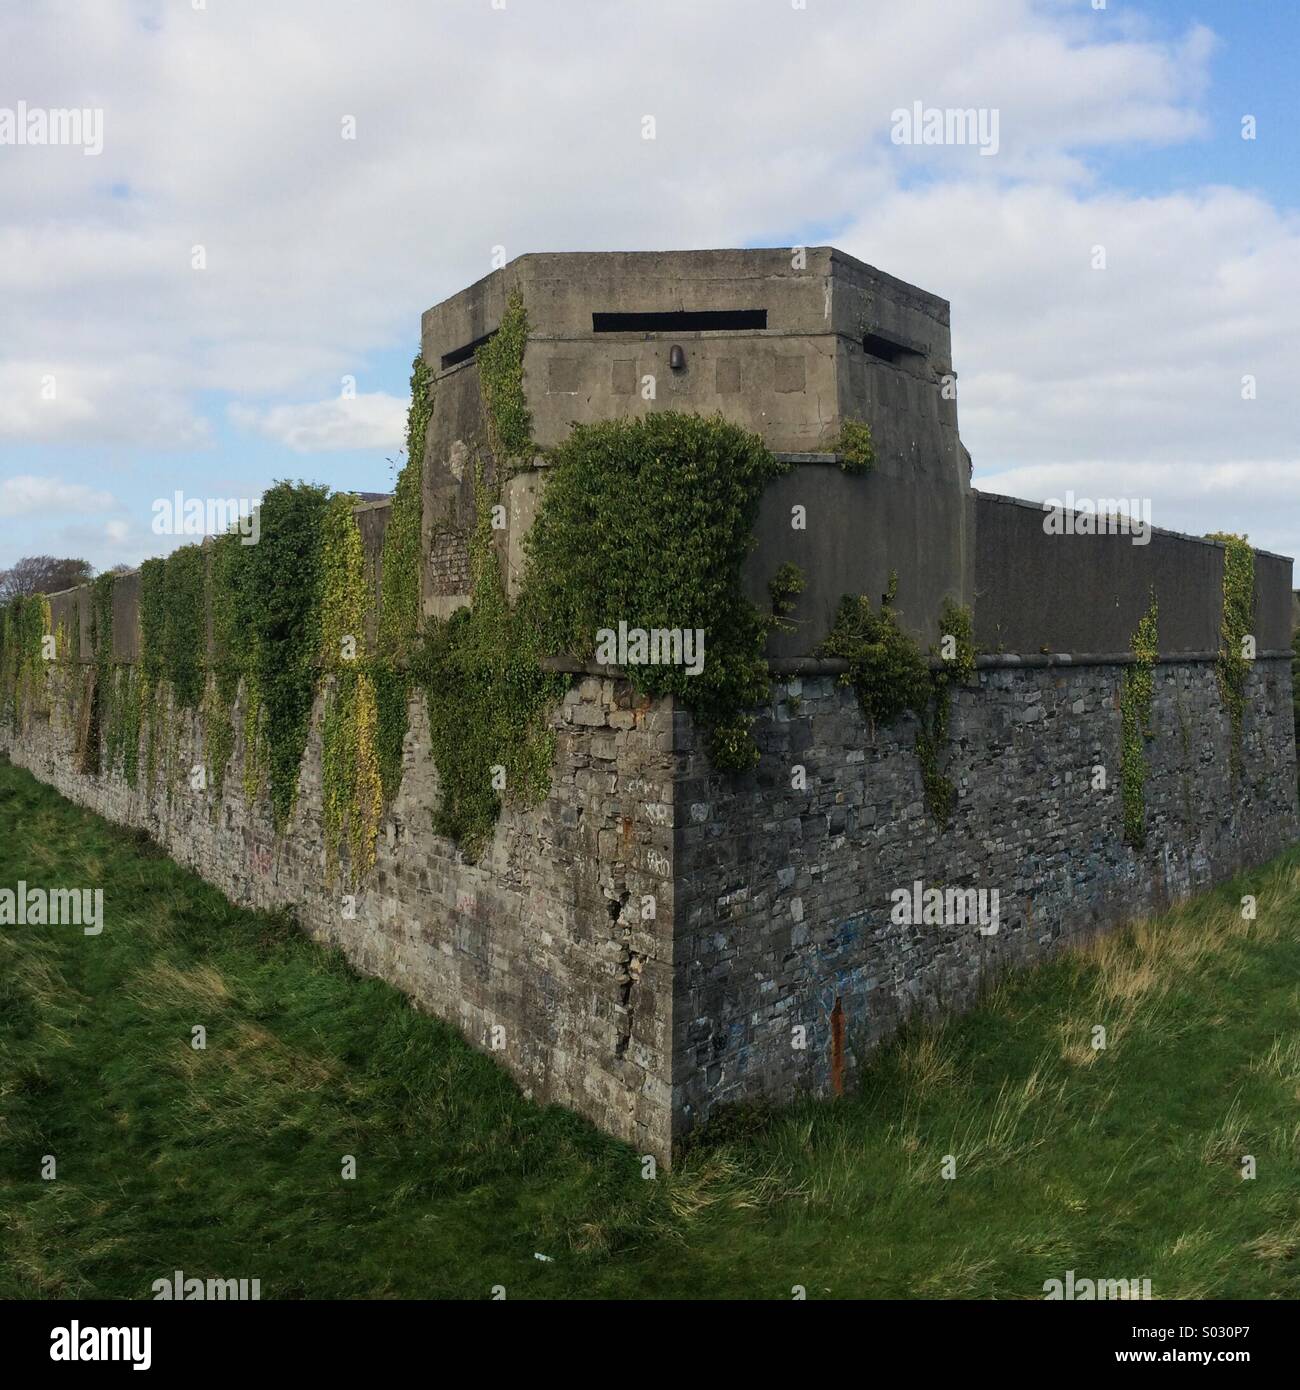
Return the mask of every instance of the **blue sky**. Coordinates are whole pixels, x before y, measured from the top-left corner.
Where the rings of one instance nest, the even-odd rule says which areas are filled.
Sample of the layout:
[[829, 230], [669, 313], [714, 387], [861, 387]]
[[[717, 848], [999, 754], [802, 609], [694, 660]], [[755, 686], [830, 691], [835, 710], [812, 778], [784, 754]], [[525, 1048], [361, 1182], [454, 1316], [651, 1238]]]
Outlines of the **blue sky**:
[[[1185, 30], [1189, 23], [1201, 23], [1215, 33], [1215, 43], [1209, 66], [1210, 81], [1198, 105], [1207, 122], [1204, 136], [1165, 147], [1107, 151], [1098, 165], [1108, 184], [1137, 193], [1156, 194], [1218, 183], [1261, 190], [1276, 206], [1294, 210], [1300, 207], [1300, 180], [1296, 175], [1297, 131], [1300, 127], [1300, 85], [1295, 80], [1295, 65], [1300, 49], [1300, 7], [1288, 0], [1213, 0], [1212, 4], [1186, 0], [1146, 0], [1140, 4], [1123, 4], [1110, 0], [1108, 10], [1143, 16], [1156, 32], [1172, 37]], [[1259, 135], [1253, 143], [1240, 139], [1243, 112], [1256, 115]]]
[[[1300, 6], [1284, 3], [1052, 0], [925, 0], [888, 10], [847, 0], [713, 0], [506, 1], [357, 6], [342, 0], [225, 1], [206, 10], [114, 0], [92, 10], [57, 1], [0, 15], [0, 105], [97, 106], [104, 111], [104, 153], [0, 146], [0, 320], [0, 567], [32, 551], [84, 555], [100, 568], [164, 551], [178, 540], [151, 534], [152, 501], [169, 496], [253, 496], [281, 476], [376, 492], [390, 487], [421, 310], [489, 270], [492, 251], [831, 243], [951, 300], [962, 434], [976, 462], [976, 486], [1027, 496], [1149, 496], [1155, 523], [1189, 531], [1238, 529], [1266, 548], [1300, 553], [1300, 455], [1291, 403], [1300, 285], [1296, 82]], [[911, 101], [998, 109], [1003, 142], [998, 157], [891, 144], [889, 111]], [[1109, 249], [1105, 276], [1087, 264], [1094, 243]], [[358, 402], [339, 404], [343, 376], [355, 377]], [[639, 138], [644, 112], [659, 121], [653, 145]], [[1240, 139], [1245, 113], [1258, 119], [1258, 139]], [[356, 117], [357, 140], [339, 138], [344, 115]], [[1244, 376], [1257, 378], [1257, 400], [1241, 401]], [[191, 269], [192, 245], [205, 246], [207, 269]]]

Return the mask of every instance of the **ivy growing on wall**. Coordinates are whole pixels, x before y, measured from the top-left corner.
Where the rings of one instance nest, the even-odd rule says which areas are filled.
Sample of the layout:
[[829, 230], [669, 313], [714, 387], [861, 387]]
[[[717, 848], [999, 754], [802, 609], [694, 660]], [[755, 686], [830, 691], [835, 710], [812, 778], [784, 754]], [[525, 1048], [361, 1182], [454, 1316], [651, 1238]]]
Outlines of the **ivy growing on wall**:
[[934, 670], [918, 642], [902, 629], [896, 613], [897, 575], [891, 572], [889, 586], [877, 612], [866, 596], [844, 596], [831, 631], [819, 649], [819, 654], [847, 661], [848, 668], [839, 683], [854, 686], [862, 710], [872, 728], [890, 726], [907, 711], [919, 720], [915, 743], [921, 773], [925, 805], [942, 829], [948, 824], [956, 799], [956, 789], [942, 771], [939, 763], [948, 735], [952, 685], [971, 680], [976, 667], [971, 610], [947, 600], [941, 613], [937, 655], [944, 664]]
[[508, 601], [492, 539], [491, 514], [499, 493], [486, 479], [486, 467], [481, 459], [475, 467], [476, 524], [470, 544], [471, 603], [444, 620], [431, 620], [418, 663], [418, 676], [425, 693], [433, 759], [438, 771], [440, 796], [434, 822], [437, 832], [456, 839], [467, 858], [476, 858], [490, 837], [503, 804], [533, 805], [549, 790], [555, 740], [546, 720], [547, 708], [564, 694], [568, 679], [544, 672], [539, 661], [548, 652], [535, 608], [513, 607]]
[[[422, 626], [420, 584], [423, 446], [432, 408], [431, 375], [419, 356], [413, 365], [405, 467], [399, 473], [380, 560], [381, 609], [372, 644], [363, 630], [370, 598], [354, 499], [304, 484], [277, 483], [262, 499], [259, 544], [245, 547], [235, 533], [142, 566], [140, 588], [141, 648], [138, 677], [95, 682], [105, 701], [122, 708], [108, 756], [128, 758], [146, 724], [152, 780], [163, 690], [176, 711], [201, 709], [212, 787], [220, 793], [235, 743], [234, 712], [244, 693], [245, 792], [252, 800], [265, 785], [278, 829], [292, 816], [315, 695], [324, 684], [322, 764], [326, 860], [333, 873], [346, 837], [350, 869], [358, 878], [372, 866], [383, 808], [399, 788], [409, 696], [416, 682], [424, 693], [441, 795], [434, 824], [472, 857], [483, 850], [504, 804], [533, 805], [549, 789], [554, 751], [550, 712], [570, 682], [542, 664], [556, 654], [610, 662], [602, 635], [612, 632], [703, 634], [700, 670], [683, 661], [658, 664], [621, 652], [612, 659], [645, 696], [673, 695], [700, 720], [719, 770], [742, 771], [758, 761], [748, 712], [768, 698], [766, 639], [774, 627], [787, 628], [803, 576], [784, 565], [769, 583], [769, 613], [747, 600], [741, 581], [762, 491], [784, 468], [757, 436], [721, 419], [666, 413], [579, 426], [546, 456], [546, 478], [516, 602], [507, 595], [494, 527], [509, 474], [537, 452], [522, 382], [528, 315], [516, 291], [498, 330], [477, 352], [487, 440], [474, 463], [475, 520], [470, 541], [470, 604], [447, 618]], [[956, 795], [939, 767], [947, 736], [952, 682], [971, 677], [975, 659], [969, 612], [949, 605], [940, 623], [953, 648], [936, 668], [896, 623], [894, 582], [878, 614], [865, 599], [845, 598], [824, 652], [845, 657], [865, 713], [881, 724], [913, 711], [927, 805], [945, 823]], [[875, 458], [867, 425], [848, 421], [838, 443], [849, 469], [865, 470]], [[94, 655], [111, 652], [111, 586], [95, 592]], [[207, 660], [208, 623], [216, 657]]]
[[400, 784], [412, 678], [411, 669], [420, 628], [420, 566], [423, 498], [423, 456], [427, 426], [432, 410], [432, 378], [420, 355], [416, 355], [410, 380], [411, 400], [408, 415], [406, 463], [398, 475], [381, 554], [381, 599], [376, 660], [373, 672], [377, 719], [376, 744], [384, 802], [390, 804]]
[[111, 774], [120, 767], [123, 777], [132, 788], [137, 785], [142, 712], [140, 694], [140, 679], [135, 664], [127, 662], [117, 662], [110, 667], [111, 697], [104, 707], [110, 711], [104, 734], [104, 771]]
[[866, 595], [846, 595], [840, 601], [832, 628], [818, 650], [821, 655], [846, 661], [848, 668], [838, 683], [853, 686], [863, 712], [874, 732], [875, 726], [888, 727], [909, 710], [914, 713], [928, 705], [932, 694], [929, 666], [918, 643], [901, 628], [894, 606], [897, 593], [897, 574], [891, 573], [889, 585], [877, 612]]
[[1221, 695], [1228, 713], [1231, 727], [1230, 764], [1234, 778], [1241, 773], [1246, 688], [1252, 661], [1245, 653], [1246, 639], [1250, 637], [1254, 610], [1254, 551], [1245, 537], [1229, 533], [1214, 533], [1211, 538], [1224, 542], [1223, 606], [1221, 628], [1222, 644], [1216, 666]]
[[854, 474], [865, 474], [871, 471], [875, 461], [875, 452], [870, 428], [865, 422], [846, 419], [842, 422], [840, 431], [833, 449], [840, 457], [840, 467], [844, 472]]
[[31, 705], [41, 705], [46, 695], [46, 664], [43, 651], [43, 639], [51, 632], [52, 624], [49, 601], [43, 594], [27, 596], [18, 595], [8, 602], [0, 613], [0, 698], [0, 717], [15, 728], [22, 725], [25, 710]]
[[260, 707], [260, 726], [255, 732], [255, 741], [264, 739], [267, 786], [276, 829], [286, 826], [296, 803], [300, 765], [308, 736], [316, 685], [320, 627], [321, 526], [328, 501], [327, 488], [280, 481], [265, 493], [261, 502], [259, 543], [248, 548], [249, 582], [255, 599], [249, 606], [252, 629], [251, 663]]
[[[685, 666], [620, 661], [634, 687], [645, 695], [675, 694], [707, 727], [714, 764], [731, 771], [752, 766], [758, 757], [746, 711], [767, 696], [764, 644], [772, 621], [744, 597], [740, 579], [762, 488], [782, 467], [757, 437], [723, 421], [669, 413], [579, 426], [547, 456], [546, 488], [526, 545], [525, 571], [516, 603], [508, 600], [490, 523], [505, 477], [536, 453], [522, 379], [529, 320], [520, 294], [512, 292], [500, 328], [476, 353], [484, 409], [487, 455], [475, 463], [475, 525], [470, 545], [471, 604], [429, 627], [419, 661], [440, 785], [436, 827], [472, 855], [481, 850], [506, 800], [529, 805], [549, 788], [553, 741], [545, 716], [568, 682], [542, 670], [541, 657], [556, 654], [592, 659], [599, 631], [704, 631], [703, 671], [689, 675]], [[782, 619], [794, 591], [772, 594], [775, 618]]]
[[523, 386], [524, 356], [528, 332], [528, 319], [522, 295], [515, 289], [510, 293], [500, 327], [490, 339], [476, 350], [480, 387], [484, 409], [488, 448], [501, 471], [525, 462], [533, 456], [532, 421]]
[[930, 672], [934, 696], [928, 710], [919, 713], [920, 725], [916, 737], [916, 747], [921, 768], [925, 803], [940, 827], [946, 829], [956, 802], [956, 788], [942, 771], [940, 761], [948, 736], [953, 684], [971, 682], [976, 672], [976, 651], [973, 635], [973, 617], [970, 609], [948, 600], [942, 606], [939, 623], [940, 639], [937, 650], [932, 652], [945, 664]]
[[706, 726], [714, 765], [733, 772], [754, 766], [758, 756], [746, 711], [767, 698], [768, 684], [764, 649], [770, 621], [743, 593], [741, 578], [763, 487], [785, 469], [757, 436], [721, 419], [668, 412], [577, 426], [563, 443], [549, 452], [547, 485], [535, 523], [525, 542], [527, 558], [520, 603], [527, 622], [536, 626], [550, 651], [590, 657], [600, 629], [704, 631], [704, 670], [692, 675], [686, 666], [624, 663], [635, 690], [650, 696], [674, 695]]
[[1146, 838], [1145, 787], [1148, 771], [1146, 743], [1155, 736], [1151, 724], [1155, 665], [1158, 655], [1158, 605], [1153, 591], [1149, 609], [1140, 621], [1132, 639], [1133, 664], [1125, 669], [1121, 687], [1121, 787], [1125, 842], [1136, 848], [1143, 848]]
[[330, 674], [322, 723], [323, 824], [327, 873], [332, 879], [337, 869], [340, 840], [347, 832], [353, 877], [362, 877], [373, 865], [383, 802], [377, 746], [378, 722], [374, 683], [369, 672], [364, 630], [368, 600], [362, 539], [354, 514], [355, 498], [342, 493], [330, 499], [321, 521], [320, 598], [320, 668]]
[[101, 770], [104, 734], [111, 721], [113, 704], [112, 665], [113, 637], [113, 590], [116, 576], [110, 572], [99, 576], [91, 585], [91, 628], [90, 633], [94, 672], [89, 695], [90, 705], [87, 717], [85, 739], [81, 749], [80, 771], [85, 775], [98, 776]]
[[792, 562], [786, 562], [779, 567], [768, 584], [768, 591], [771, 604], [771, 615], [770, 626], [775, 631], [789, 632], [795, 630], [796, 624], [788, 617], [794, 610], [797, 598], [805, 586], [805, 577], [800, 567]]
[[[1292, 665], [1293, 710], [1296, 745], [1300, 749], [1300, 628], [1293, 634], [1292, 645], [1293, 654]], [[1298, 791], [1300, 791], [1300, 768], [1298, 768]]]
[[165, 559], [164, 584], [166, 595], [163, 634], [163, 667], [176, 707], [189, 711], [197, 709], [204, 690], [206, 666], [206, 580], [204, 551], [198, 544], [177, 548]]
[[203, 705], [203, 722], [208, 780], [215, 794], [213, 804], [215, 809], [223, 792], [227, 768], [235, 747], [234, 714], [240, 682], [246, 674], [239, 597], [244, 561], [239, 533], [233, 530], [214, 539], [211, 545], [206, 568], [206, 605], [212, 632], [212, 655], [208, 662], [209, 675]]
[[139, 570], [139, 625], [140, 629], [139, 690], [138, 694], [141, 710], [141, 719], [146, 741], [146, 786], [152, 788], [157, 771], [157, 750], [161, 712], [159, 704], [161, 682], [164, 678], [164, 633], [166, 622], [166, 565], [164, 559], [145, 560]]

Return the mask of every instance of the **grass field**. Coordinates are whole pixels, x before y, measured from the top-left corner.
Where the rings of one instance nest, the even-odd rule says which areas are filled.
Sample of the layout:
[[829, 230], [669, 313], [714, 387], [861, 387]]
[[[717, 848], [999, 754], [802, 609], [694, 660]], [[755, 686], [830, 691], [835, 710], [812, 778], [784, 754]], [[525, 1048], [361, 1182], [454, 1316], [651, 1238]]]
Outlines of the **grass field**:
[[[180, 1268], [189, 1277], [260, 1278], [263, 1297], [488, 1297], [495, 1284], [517, 1297], [788, 1297], [798, 1284], [812, 1297], [1040, 1298], [1047, 1278], [1151, 1278], [1153, 1297], [1300, 1297], [1300, 851], [1165, 916], [1098, 940], [1086, 951], [998, 986], [978, 1011], [941, 1029], [918, 1030], [877, 1055], [859, 1095], [733, 1118], [667, 1174], [643, 1181], [638, 1156], [567, 1113], [526, 1103], [502, 1071], [384, 984], [363, 980], [284, 921], [242, 911], [141, 839], [77, 808], [0, 760], [0, 884], [104, 888], [105, 931], [89, 938], [74, 926], [0, 926], [0, 1297], [150, 1297], [150, 1283]], [[1242, 920], [1241, 894], [1258, 895], [1258, 920]], [[44, 1154], [56, 1156], [57, 1180], [40, 1178]], [[1096, 1024], [1109, 1030], [1106, 1051], [1090, 1046]], [[339, 1176], [345, 1154], [356, 1155], [356, 1180]], [[207, 1028], [206, 1051], [190, 1047], [193, 1026]], [[1256, 1157], [1257, 1178], [1240, 1178], [1244, 1154]], [[940, 1176], [950, 1153], [958, 1176]]]

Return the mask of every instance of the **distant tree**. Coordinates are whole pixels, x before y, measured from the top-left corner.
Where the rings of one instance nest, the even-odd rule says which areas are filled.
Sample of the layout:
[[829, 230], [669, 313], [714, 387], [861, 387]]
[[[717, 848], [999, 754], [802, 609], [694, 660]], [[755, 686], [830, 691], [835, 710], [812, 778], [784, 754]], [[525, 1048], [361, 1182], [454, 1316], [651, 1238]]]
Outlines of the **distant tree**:
[[10, 569], [0, 570], [0, 601], [6, 602], [17, 596], [27, 596], [37, 593], [53, 593], [88, 582], [94, 575], [94, 568], [86, 560], [73, 558], [57, 558], [47, 555], [22, 557]]

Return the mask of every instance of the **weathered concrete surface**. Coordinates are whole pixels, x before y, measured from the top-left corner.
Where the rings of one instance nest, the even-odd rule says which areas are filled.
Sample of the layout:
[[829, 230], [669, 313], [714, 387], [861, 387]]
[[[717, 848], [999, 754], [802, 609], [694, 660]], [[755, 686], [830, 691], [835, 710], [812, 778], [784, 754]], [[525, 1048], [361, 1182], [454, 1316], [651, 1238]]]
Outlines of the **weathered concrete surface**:
[[[1042, 504], [975, 492], [976, 573], [976, 640], [987, 649], [1015, 652], [1053, 651], [1092, 653], [1127, 650], [1154, 591], [1158, 604], [1161, 652], [1216, 651], [1221, 643], [1224, 543], [1153, 529], [1149, 544], [1137, 545], [1129, 535], [1053, 535], [1045, 533]], [[1259, 651], [1284, 649], [1290, 642], [1291, 559], [1255, 551], [1256, 611], [1254, 633]]]
[[[436, 380], [424, 458], [426, 581], [423, 598], [426, 615], [444, 616], [465, 601], [467, 531], [473, 520], [473, 457], [482, 451], [484, 429], [478, 368], [470, 349], [499, 326], [511, 290], [521, 291], [530, 320], [523, 383], [539, 446], [559, 444], [575, 424], [668, 410], [720, 415], [761, 435], [776, 452], [803, 453], [829, 450], [847, 419], [871, 426], [886, 517], [859, 504], [851, 515], [870, 520], [862, 544], [889, 542], [871, 557], [872, 570], [900, 569], [917, 612], [934, 598], [969, 602], [974, 540], [969, 531], [969, 461], [958, 436], [947, 302], [828, 247], [808, 248], [801, 264], [791, 249], [649, 253], [572, 253], [524, 255], [424, 314], [421, 352]], [[764, 311], [766, 328], [596, 330], [597, 314]], [[516, 557], [534, 508], [514, 509], [506, 553]], [[774, 534], [790, 487], [765, 506]], [[823, 499], [830, 485], [801, 470], [799, 477]], [[685, 350], [685, 366], [674, 371], [667, 360], [674, 345]], [[767, 554], [752, 569], [754, 585], [764, 586]], [[814, 533], [802, 548], [838, 543]], [[833, 571], [819, 581], [831, 589], [839, 580]]]
[[[897, 575], [896, 611], [902, 627], [926, 648], [938, 639], [937, 618], [946, 599], [960, 603], [962, 593], [972, 594], [973, 550], [962, 556], [962, 537], [974, 537], [969, 524], [970, 494], [949, 486], [896, 457], [883, 456], [868, 475], [848, 475], [830, 454], [821, 462], [799, 462], [765, 488], [755, 528], [756, 545], [744, 568], [744, 588], [749, 599], [765, 611], [771, 605], [767, 585], [783, 563], [794, 562], [802, 570], [805, 586], [797, 601], [792, 630], [773, 632], [767, 644], [770, 658], [811, 656], [830, 631], [841, 597], [866, 593], [877, 603]], [[962, 580], [954, 578], [953, 559], [961, 561]], [[799, 507], [803, 526], [791, 525]]]

